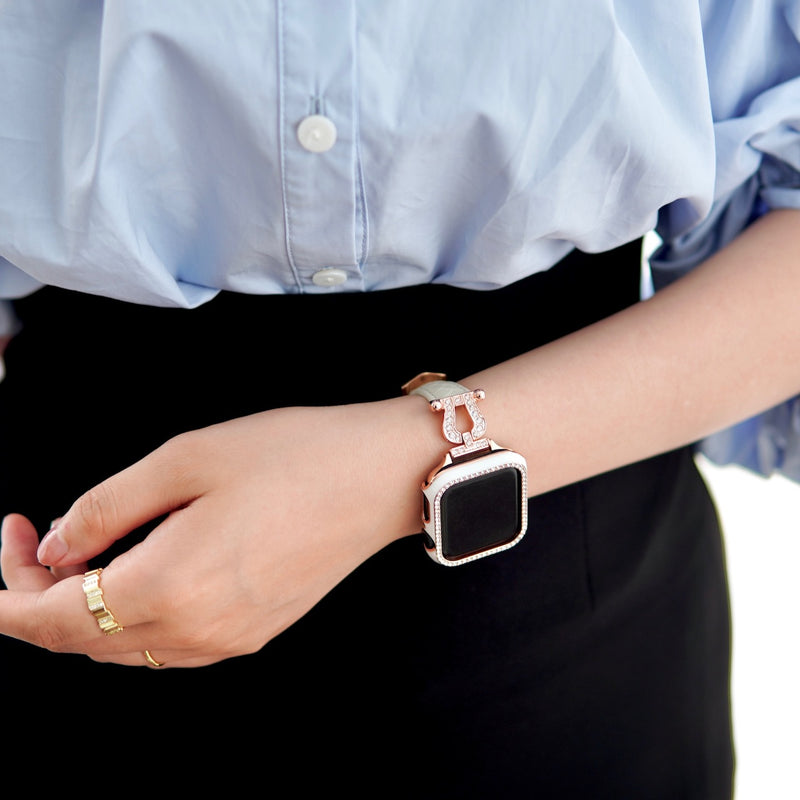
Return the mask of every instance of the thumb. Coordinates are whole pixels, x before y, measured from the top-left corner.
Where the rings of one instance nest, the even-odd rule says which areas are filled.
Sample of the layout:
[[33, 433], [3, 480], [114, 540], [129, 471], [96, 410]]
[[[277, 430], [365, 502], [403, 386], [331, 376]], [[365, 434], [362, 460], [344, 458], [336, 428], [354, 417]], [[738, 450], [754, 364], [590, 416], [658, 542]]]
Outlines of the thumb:
[[186, 504], [199, 494], [191, 490], [195, 482], [192, 470], [186, 468], [186, 455], [171, 441], [140, 461], [100, 483], [78, 498], [42, 540], [37, 553], [39, 563], [49, 566], [65, 566], [84, 562], [103, 552], [114, 542], [145, 523]]

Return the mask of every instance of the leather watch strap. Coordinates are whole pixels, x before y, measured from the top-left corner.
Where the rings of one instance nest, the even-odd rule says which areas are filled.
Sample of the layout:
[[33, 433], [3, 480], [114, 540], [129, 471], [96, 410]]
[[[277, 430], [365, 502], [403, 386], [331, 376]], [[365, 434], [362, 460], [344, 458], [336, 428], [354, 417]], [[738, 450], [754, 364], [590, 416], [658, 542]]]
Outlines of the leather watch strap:
[[466, 393], [470, 391], [468, 388], [454, 381], [440, 380], [433, 380], [422, 384], [408, 393], [421, 396], [430, 402], [457, 395]]

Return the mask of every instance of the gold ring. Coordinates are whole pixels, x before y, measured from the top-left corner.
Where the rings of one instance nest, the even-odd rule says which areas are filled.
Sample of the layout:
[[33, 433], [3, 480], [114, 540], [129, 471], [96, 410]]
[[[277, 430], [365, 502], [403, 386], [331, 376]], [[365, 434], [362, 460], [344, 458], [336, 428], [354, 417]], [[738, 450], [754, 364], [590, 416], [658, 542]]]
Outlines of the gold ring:
[[148, 663], [152, 666], [157, 668], [164, 666], [164, 662], [158, 662], [152, 655], [149, 650], [144, 650], [143, 654]]
[[112, 612], [105, 604], [99, 580], [103, 569], [97, 569], [84, 573], [83, 588], [86, 597], [89, 610], [95, 618], [102, 632], [108, 636], [123, 631], [123, 627], [119, 625]]

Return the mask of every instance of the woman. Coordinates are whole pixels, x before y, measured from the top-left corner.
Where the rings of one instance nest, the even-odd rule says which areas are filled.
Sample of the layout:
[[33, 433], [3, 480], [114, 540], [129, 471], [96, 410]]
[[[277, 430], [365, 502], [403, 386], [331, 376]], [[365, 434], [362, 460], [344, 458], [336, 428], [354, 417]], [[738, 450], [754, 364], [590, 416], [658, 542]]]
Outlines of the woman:
[[[14, 300], [22, 331], [9, 344], [3, 393], [4, 513], [3, 562], [0, 628], [10, 639], [4, 661], [21, 692], [50, 675], [96, 708], [112, 700], [144, 714], [103, 714], [103, 741], [127, 734], [146, 741], [156, 726], [219, 763], [266, 777], [290, 774], [308, 793], [340, 784], [359, 796], [394, 791], [421, 796], [729, 797], [733, 771], [728, 702], [728, 613], [723, 556], [714, 508], [693, 466], [690, 444], [793, 397], [800, 391], [797, 298], [799, 5], [683, 1], [667, 10], [585, 2], [579, 10], [529, 4], [234, 3], [216, 6], [55, 4], [46, 20], [25, 7], [2, 12], [9, 118], [4, 124], [3, 293]], [[465, 391], [481, 390], [487, 437], [526, 459], [527, 532], [513, 547], [449, 568], [424, 556], [420, 484], [451, 446], [421, 397], [401, 397], [400, 385], [425, 370], [442, 371]], [[657, 222], [665, 244], [653, 262], [658, 293], [640, 301], [640, 239]], [[492, 525], [508, 506], [500, 496], [479, 511]], [[469, 446], [470, 423], [461, 422], [457, 438]], [[32, 398], [46, 398], [47, 413], [32, 412]]]

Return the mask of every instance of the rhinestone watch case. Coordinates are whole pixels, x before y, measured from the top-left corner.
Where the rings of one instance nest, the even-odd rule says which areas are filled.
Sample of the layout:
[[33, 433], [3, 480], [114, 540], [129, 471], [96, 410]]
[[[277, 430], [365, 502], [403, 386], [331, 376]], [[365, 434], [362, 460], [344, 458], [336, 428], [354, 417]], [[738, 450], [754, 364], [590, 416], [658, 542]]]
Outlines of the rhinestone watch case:
[[[428, 400], [433, 412], [443, 412], [442, 434], [453, 445], [440, 464], [433, 469], [422, 485], [423, 501], [422, 519], [427, 553], [438, 563], [447, 566], [459, 566], [506, 550], [519, 543], [527, 529], [527, 466], [525, 458], [516, 452], [500, 446], [485, 436], [486, 422], [476, 403], [484, 397], [482, 390], [469, 390], [457, 383], [435, 379], [421, 383], [410, 382], [407, 393], [419, 394]], [[473, 423], [470, 431], [458, 430], [456, 410], [463, 405]]]

